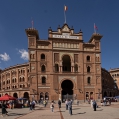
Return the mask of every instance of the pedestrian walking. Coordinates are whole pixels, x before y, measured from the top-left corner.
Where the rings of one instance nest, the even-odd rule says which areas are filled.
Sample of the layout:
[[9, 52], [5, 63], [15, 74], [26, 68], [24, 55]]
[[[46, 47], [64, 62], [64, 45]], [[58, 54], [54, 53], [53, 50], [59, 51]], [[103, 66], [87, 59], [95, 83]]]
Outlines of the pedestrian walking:
[[103, 103], [105, 107], [106, 105], [106, 98], [104, 96]]
[[32, 101], [30, 101], [29, 104], [29, 109], [32, 110], [33, 109], [32, 105]]
[[97, 104], [95, 100], [93, 100], [93, 108], [95, 112], [96, 110]]
[[61, 108], [61, 100], [59, 100], [58, 103], [59, 108]]
[[72, 115], [72, 100], [69, 99], [67, 104], [68, 106], [69, 114]]
[[54, 112], [54, 101], [52, 101], [50, 105], [51, 111]]
[[8, 115], [7, 109], [6, 111], [7, 106], [4, 101], [1, 106], [2, 108], [2, 115], [1, 115], [3, 118], [3, 115], [9, 116]]
[[109, 101], [108, 99], [109, 102], [109, 105], [111, 105], [111, 99], [109, 97]]
[[103, 106], [103, 100], [101, 100], [100, 104], [101, 102], [101, 106]]
[[67, 111], [68, 109], [68, 104], [67, 106], [68, 100], [67, 98], [65, 102], [66, 108]]
[[34, 99], [31, 104], [32, 105], [32, 109], [35, 110], [35, 105], [36, 103]]
[[91, 103], [91, 107], [93, 107], [93, 101], [92, 99], [90, 105]]
[[46, 100], [43, 101], [44, 107], [46, 107], [46, 102], [47, 104]]

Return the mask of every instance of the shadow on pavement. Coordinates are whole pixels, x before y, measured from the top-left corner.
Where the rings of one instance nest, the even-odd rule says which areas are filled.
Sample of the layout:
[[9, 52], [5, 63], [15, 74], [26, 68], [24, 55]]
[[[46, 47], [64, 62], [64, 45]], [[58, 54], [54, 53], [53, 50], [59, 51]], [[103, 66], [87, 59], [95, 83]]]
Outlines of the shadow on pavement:
[[66, 112], [64, 111], [56, 111], [59, 112]]
[[9, 116], [13, 116], [22, 115], [26, 115], [28, 113], [21, 114], [15, 113], [11, 113], [7, 115]]
[[98, 111], [102, 111], [103, 109], [99, 110], [95, 110]]
[[75, 108], [71, 110], [77, 110], [81, 108]]
[[73, 115], [84, 114], [87, 112], [84, 112], [82, 113], [73, 114]]

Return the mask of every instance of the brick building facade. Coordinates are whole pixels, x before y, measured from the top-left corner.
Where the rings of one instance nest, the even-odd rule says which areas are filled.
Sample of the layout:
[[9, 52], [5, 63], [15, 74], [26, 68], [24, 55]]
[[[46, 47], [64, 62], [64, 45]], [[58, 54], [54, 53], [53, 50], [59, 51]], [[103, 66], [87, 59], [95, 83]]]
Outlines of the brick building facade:
[[[36, 99], [40, 97], [41, 98], [46, 96], [46, 92], [48, 94], [50, 99], [54, 100], [58, 100], [59, 98], [63, 100], [63, 98], [70, 96], [79, 100], [84, 100], [87, 98], [93, 98], [97, 99], [99, 97], [95, 94], [98, 93], [98, 89], [102, 90], [101, 83], [101, 63], [100, 56], [101, 52], [100, 47], [100, 39], [103, 37], [99, 34], [93, 34], [87, 43], [84, 43], [83, 38], [83, 34], [81, 29], [79, 33], [75, 33], [73, 28], [68, 28], [70, 27], [66, 24], [65, 24], [61, 27], [62, 28], [58, 27], [57, 31], [52, 31], [51, 27], [48, 31], [49, 37], [48, 35], [48, 40], [43, 40], [39, 38], [39, 35], [37, 30], [33, 29], [26, 29], [26, 33], [28, 37], [29, 61], [29, 67], [30, 71], [29, 74], [32, 82], [30, 88], [30, 95]], [[87, 97], [87, 93], [88, 95], [90, 97]]]
[[30, 91], [29, 90], [30, 85], [29, 74], [28, 75], [29, 71], [29, 67], [28, 63], [24, 63], [26, 64], [22, 64], [13, 66], [6, 68], [3, 70], [1, 70], [0, 75], [0, 85], [1, 83], [0, 87], [1, 91], [0, 89], [0, 96], [2, 96], [6, 94], [6, 93], [17, 98], [23, 97], [25, 98], [29, 98]]
[[[106, 77], [102, 76], [102, 72], [104, 71], [101, 67], [101, 51], [100, 42], [102, 35], [94, 33], [86, 44], [83, 40], [83, 33], [80, 29], [79, 33], [75, 33], [73, 28], [69, 28], [68, 24], [64, 24], [62, 27], [58, 27], [57, 31], [53, 31], [49, 27], [48, 34], [48, 40], [44, 40], [40, 39], [39, 35], [37, 30], [33, 28], [29, 28], [25, 30], [28, 38], [29, 63], [13, 66], [5, 69], [1, 71], [0, 75], [1, 85], [1, 89], [0, 94], [1, 96], [7, 93], [16, 97], [24, 97], [37, 100], [42, 99], [54, 100], [70, 98], [84, 101], [91, 98], [96, 99], [101, 99], [105, 94], [104, 88], [107, 88], [103, 84]], [[116, 89], [111, 91], [113, 96], [117, 93]], [[114, 87], [112, 83], [109, 85], [112, 90]], [[110, 77], [107, 83], [111, 81]]]
[[115, 69], [110, 69], [109, 71], [111, 75], [112, 76], [114, 81], [117, 85], [119, 88], [119, 68], [113, 68]]

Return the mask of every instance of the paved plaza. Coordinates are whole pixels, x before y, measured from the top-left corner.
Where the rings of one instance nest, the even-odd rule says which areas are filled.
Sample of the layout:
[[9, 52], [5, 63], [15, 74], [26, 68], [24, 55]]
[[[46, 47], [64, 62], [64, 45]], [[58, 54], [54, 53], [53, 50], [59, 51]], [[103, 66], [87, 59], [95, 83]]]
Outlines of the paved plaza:
[[[119, 102], [115, 102], [117, 103], [112, 103], [112, 105], [110, 106], [99, 106], [99, 108], [97, 108], [97, 111], [93, 111], [93, 108], [89, 105], [91, 104], [88, 104], [84, 103], [78, 105], [80, 106], [74, 105], [73, 106], [73, 115], [71, 116], [69, 115], [68, 110], [65, 109], [65, 104], [62, 104], [62, 108], [59, 110], [58, 106], [56, 103], [55, 106], [54, 113], [52, 113], [49, 107], [49, 105], [46, 106], [48, 107], [44, 107], [41, 105], [37, 105], [35, 110], [31, 111], [30, 112], [29, 108], [16, 109], [11, 110], [13, 109], [7, 109], [9, 113], [9, 116], [7, 116], [1, 117], [0, 115], [0, 119], [119, 119]], [[1, 111], [0, 113], [1, 115]]]

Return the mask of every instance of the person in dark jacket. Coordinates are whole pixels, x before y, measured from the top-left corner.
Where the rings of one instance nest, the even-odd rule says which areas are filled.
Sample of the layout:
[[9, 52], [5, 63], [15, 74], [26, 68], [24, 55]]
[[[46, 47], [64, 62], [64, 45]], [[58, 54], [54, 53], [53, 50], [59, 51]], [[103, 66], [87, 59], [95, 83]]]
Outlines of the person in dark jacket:
[[95, 100], [93, 100], [93, 108], [95, 112], [96, 110], [97, 104]]
[[61, 100], [59, 100], [58, 103], [59, 108], [61, 108]]
[[5, 103], [4, 101], [1, 106], [2, 110], [2, 118], [4, 114], [8, 116], [8, 115], [7, 112], [8, 114], [7, 109], [6, 111], [7, 105]]

